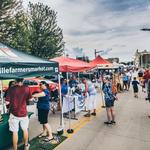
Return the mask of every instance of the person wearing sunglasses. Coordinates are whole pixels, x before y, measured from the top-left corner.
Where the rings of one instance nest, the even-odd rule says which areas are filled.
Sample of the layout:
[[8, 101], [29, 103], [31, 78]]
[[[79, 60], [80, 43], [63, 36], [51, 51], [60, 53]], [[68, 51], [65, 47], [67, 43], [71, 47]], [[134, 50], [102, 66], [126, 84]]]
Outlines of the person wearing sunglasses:
[[37, 106], [38, 112], [38, 120], [43, 127], [43, 131], [42, 132], [39, 136], [39, 138], [43, 137], [47, 137], [43, 140], [46, 142], [51, 142], [49, 141], [53, 140], [52, 130], [50, 125], [48, 123], [48, 116], [50, 108], [50, 95], [49, 86], [45, 81], [41, 81], [40, 83], [40, 87], [41, 91], [40, 93], [33, 94], [33, 98], [38, 98]]

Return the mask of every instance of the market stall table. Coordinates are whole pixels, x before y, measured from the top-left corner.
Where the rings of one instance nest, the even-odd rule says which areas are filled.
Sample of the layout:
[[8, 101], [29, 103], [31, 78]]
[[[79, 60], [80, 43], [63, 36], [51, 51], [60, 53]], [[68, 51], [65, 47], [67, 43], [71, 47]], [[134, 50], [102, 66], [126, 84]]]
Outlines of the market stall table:
[[[9, 126], [8, 122], [9, 118], [9, 114], [3, 114], [2, 116], [3, 120], [4, 121], [0, 122], [0, 150], [5, 148], [11, 145], [12, 143], [12, 134], [9, 130]], [[23, 137], [22, 130], [20, 129], [18, 133], [18, 137], [19, 141], [21, 141]], [[29, 119], [33, 113], [34, 112], [28, 112], [28, 113]]]

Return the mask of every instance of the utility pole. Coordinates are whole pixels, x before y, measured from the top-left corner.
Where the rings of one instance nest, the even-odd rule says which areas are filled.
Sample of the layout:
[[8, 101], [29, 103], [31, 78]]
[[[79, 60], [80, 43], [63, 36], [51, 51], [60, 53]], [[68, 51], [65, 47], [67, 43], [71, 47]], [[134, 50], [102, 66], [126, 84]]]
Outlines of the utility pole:
[[143, 62], [142, 53], [140, 56], [140, 62], [142, 68], [143, 66]]
[[96, 59], [96, 48], [94, 51], [95, 57]]
[[94, 52], [95, 56], [96, 59], [96, 54], [102, 52], [103, 52], [103, 50], [97, 51], [95, 48]]

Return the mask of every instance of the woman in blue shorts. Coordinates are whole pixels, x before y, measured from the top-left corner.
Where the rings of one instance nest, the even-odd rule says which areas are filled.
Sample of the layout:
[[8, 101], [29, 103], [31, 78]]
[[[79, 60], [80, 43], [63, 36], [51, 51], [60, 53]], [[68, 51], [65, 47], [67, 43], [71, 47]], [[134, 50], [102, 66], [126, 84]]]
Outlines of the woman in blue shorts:
[[104, 84], [103, 89], [104, 96], [106, 109], [107, 114], [107, 118], [109, 120], [103, 123], [107, 124], [114, 124], [116, 123], [115, 120], [114, 104], [114, 100], [115, 100], [114, 96], [112, 92], [112, 86], [109, 78], [104, 78], [103, 80]]

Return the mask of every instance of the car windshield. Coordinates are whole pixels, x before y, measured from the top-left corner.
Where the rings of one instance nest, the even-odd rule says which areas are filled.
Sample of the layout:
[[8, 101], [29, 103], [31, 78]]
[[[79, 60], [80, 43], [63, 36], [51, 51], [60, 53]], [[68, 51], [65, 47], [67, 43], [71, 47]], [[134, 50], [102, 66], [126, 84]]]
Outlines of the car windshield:
[[38, 83], [36, 81], [32, 80], [24, 80], [23, 84], [26, 85], [38, 85]]

